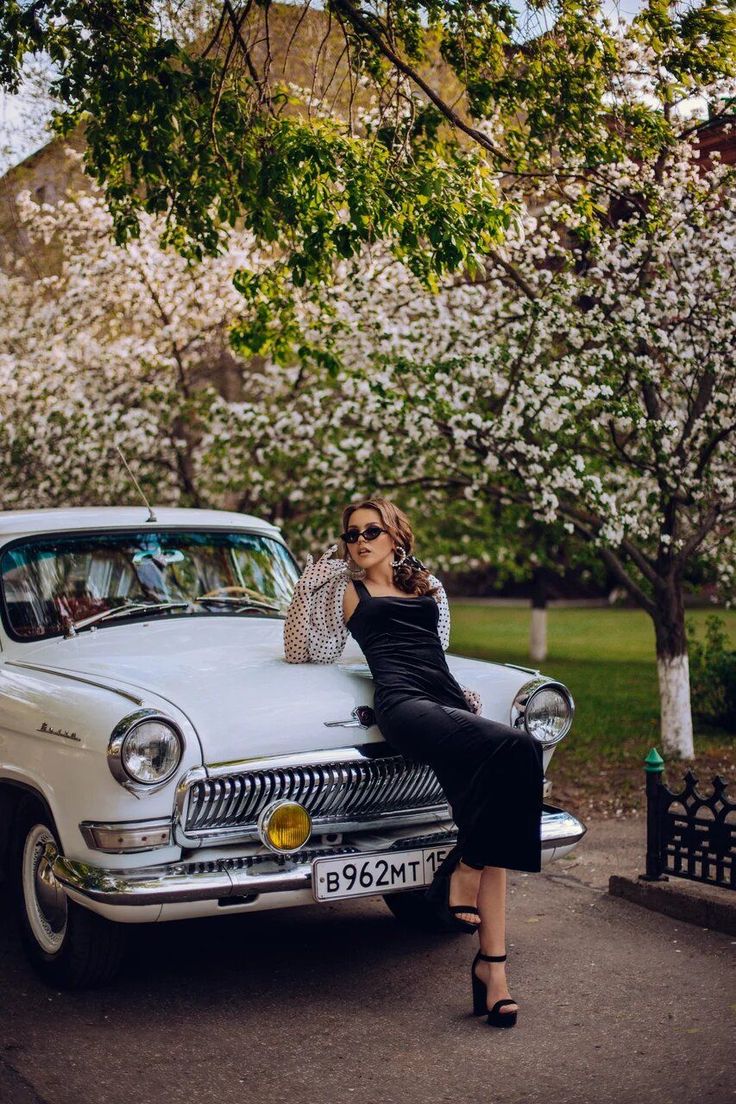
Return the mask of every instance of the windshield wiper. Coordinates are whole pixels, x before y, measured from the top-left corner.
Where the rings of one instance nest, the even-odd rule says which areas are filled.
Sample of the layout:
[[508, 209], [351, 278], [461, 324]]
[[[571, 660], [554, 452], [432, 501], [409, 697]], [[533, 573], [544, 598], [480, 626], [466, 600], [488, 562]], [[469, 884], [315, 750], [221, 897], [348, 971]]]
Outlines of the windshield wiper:
[[64, 634], [66, 638], [73, 637], [80, 630], [106, 619], [123, 616], [130, 613], [138, 613], [142, 611], [157, 611], [191, 606], [191, 602], [183, 600], [160, 603], [141, 603], [127, 604], [109, 609], [76, 621], [67, 618]]
[[279, 612], [282, 608], [277, 605], [246, 598], [242, 597], [226, 596], [200, 596], [192, 599], [193, 602], [236, 603], [241, 607], [235, 612], [239, 613], [249, 609], [264, 609], [273, 610]]

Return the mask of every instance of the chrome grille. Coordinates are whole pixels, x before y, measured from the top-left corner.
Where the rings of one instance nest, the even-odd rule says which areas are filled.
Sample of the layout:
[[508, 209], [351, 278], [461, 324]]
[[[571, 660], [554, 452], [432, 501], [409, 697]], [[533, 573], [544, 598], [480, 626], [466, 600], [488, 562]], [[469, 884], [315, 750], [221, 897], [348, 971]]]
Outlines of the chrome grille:
[[446, 809], [446, 799], [434, 772], [428, 765], [394, 756], [367, 758], [239, 771], [195, 780], [189, 787], [183, 820], [185, 836], [190, 839], [201, 839], [213, 835], [242, 839], [255, 837], [258, 816], [265, 806], [278, 799], [298, 800], [309, 812], [315, 829], [331, 831], [378, 824], [387, 817]]

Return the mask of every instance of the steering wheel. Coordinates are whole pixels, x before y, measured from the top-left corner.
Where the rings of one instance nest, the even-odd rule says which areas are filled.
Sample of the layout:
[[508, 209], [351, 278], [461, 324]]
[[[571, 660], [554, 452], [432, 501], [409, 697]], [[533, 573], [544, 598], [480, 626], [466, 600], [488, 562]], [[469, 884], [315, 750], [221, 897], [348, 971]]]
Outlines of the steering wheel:
[[197, 597], [202, 598], [215, 598], [222, 595], [226, 596], [231, 595], [241, 595], [260, 600], [263, 599], [262, 593], [253, 589], [244, 586], [235, 585], [216, 588]]

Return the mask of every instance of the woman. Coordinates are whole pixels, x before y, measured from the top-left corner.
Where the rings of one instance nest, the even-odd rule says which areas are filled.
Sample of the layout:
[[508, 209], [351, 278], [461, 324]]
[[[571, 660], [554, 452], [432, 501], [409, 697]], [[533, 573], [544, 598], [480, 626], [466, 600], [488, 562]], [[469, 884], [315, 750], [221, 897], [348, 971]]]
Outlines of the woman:
[[[449, 643], [449, 611], [443, 585], [410, 553], [415, 539], [406, 514], [388, 499], [377, 497], [346, 506], [342, 519], [343, 559], [330, 559], [335, 544], [315, 564], [310, 556], [291, 603], [284, 628], [285, 658], [290, 662], [332, 662], [342, 653], [348, 632], [358, 641], [374, 678], [374, 713], [383, 737], [402, 754], [431, 765], [451, 806], [459, 841], [437, 871], [427, 895], [463, 931], [479, 930], [480, 948], [470, 968], [474, 1014], [488, 1014], [488, 1024], [510, 1028], [517, 1020], [517, 1004], [510, 998], [505, 973], [505, 905], [507, 868], [535, 872], [541, 869], [541, 826], [543, 775], [542, 745], [525, 732], [480, 716], [480, 701], [476, 693], [461, 688], [448, 669], [444, 653]], [[477, 897], [477, 906], [460, 903]]]

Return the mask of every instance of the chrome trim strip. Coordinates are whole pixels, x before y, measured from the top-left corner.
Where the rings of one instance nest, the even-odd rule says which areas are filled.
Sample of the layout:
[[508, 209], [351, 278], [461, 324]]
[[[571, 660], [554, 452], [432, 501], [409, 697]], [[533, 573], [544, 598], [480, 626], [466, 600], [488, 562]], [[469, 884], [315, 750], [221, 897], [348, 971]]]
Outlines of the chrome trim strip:
[[[332, 847], [304, 851], [291, 859], [262, 854], [202, 861], [182, 862], [123, 870], [108, 870], [68, 859], [54, 852], [49, 854], [53, 874], [65, 889], [94, 901], [115, 905], [142, 905], [254, 896], [264, 893], [307, 889], [311, 887], [311, 865], [314, 858], [320, 856], [398, 851], [410, 847], [453, 845], [458, 835], [454, 828], [394, 839], [388, 848], [359, 847], [360, 839]], [[572, 815], [553, 806], [546, 806], [542, 818], [542, 850], [546, 851], [581, 840], [588, 829]]]
[[190, 788], [194, 782], [207, 778], [209, 774], [207, 767], [199, 766], [188, 770], [179, 780], [175, 794], [174, 815], [174, 837], [178, 843], [183, 842], [183, 833], [182, 829], [187, 813], [190, 795]]
[[[328, 833], [347, 832], [354, 833], [395, 826], [397, 822], [402, 826], [421, 825], [446, 820], [448, 816], [448, 805], [446, 803], [424, 808], [414, 813], [403, 810], [382, 813], [371, 819], [335, 821], [328, 818], [313, 818], [313, 835]], [[201, 832], [189, 847], [201, 847], [230, 844], [242, 842], [260, 842], [257, 830], [249, 825], [243, 828], [236, 826], [230, 829], [213, 829], [210, 833]]]
[[7, 659], [5, 662], [6, 666], [12, 666], [29, 669], [58, 676], [110, 691], [127, 699], [139, 706], [143, 706], [144, 699], [128, 691], [116, 686], [112, 686], [104, 682], [80, 675], [74, 672], [16, 659]]
[[[307, 751], [267, 757], [260, 757], [209, 764], [206, 770], [210, 777], [223, 774], [239, 773], [257, 770], [292, 766], [317, 765], [329, 762], [339, 762], [361, 761], [375, 757], [385, 758], [391, 755], [391, 750], [385, 741], [377, 741], [367, 744]], [[365, 753], [364, 748], [375, 749], [373, 756]], [[396, 752], [395, 758], [401, 758]]]

